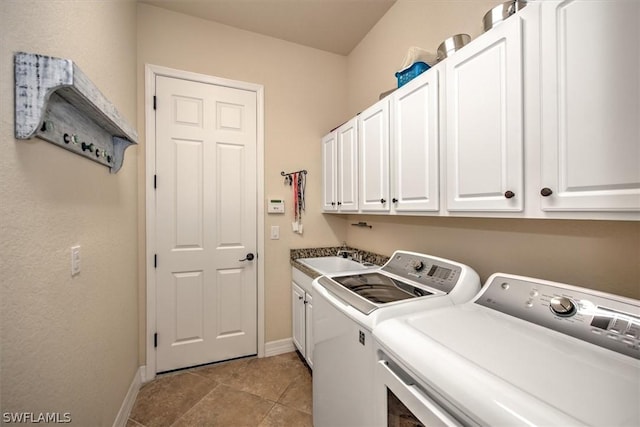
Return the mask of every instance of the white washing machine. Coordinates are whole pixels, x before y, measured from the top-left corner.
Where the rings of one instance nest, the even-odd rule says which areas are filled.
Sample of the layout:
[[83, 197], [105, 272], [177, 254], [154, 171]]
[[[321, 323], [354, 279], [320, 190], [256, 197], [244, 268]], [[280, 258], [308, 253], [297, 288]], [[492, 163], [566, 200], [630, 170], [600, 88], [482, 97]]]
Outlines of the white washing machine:
[[480, 289], [479, 276], [470, 267], [456, 262], [427, 255], [397, 250], [387, 263], [379, 269], [323, 276], [313, 281], [314, 303], [313, 325], [314, 335], [313, 405], [313, 419], [315, 427], [363, 426], [370, 427], [374, 421], [375, 407], [373, 388], [374, 370], [376, 363], [372, 330], [381, 321], [410, 313], [427, 311], [431, 309], [469, 301]]
[[591, 425], [596, 426], [640, 426], [640, 301], [563, 284], [519, 276], [496, 273], [489, 278], [485, 286], [473, 301], [435, 311], [412, 314], [381, 323], [375, 330], [377, 362], [375, 373], [376, 419], [372, 425], [391, 426], [402, 420], [418, 425], [555, 426]]

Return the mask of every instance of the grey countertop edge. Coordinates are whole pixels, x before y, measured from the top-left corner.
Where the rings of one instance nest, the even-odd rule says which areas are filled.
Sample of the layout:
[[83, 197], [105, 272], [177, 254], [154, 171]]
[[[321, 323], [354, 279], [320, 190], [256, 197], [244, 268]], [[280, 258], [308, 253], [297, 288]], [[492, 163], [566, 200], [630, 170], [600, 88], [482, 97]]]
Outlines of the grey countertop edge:
[[[294, 249], [290, 249], [290, 265], [301, 271], [314, 279], [322, 275], [315, 270], [304, 265], [296, 260], [300, 258], [306, 258], [332, 256], [336, 255], [339, 250], [346, 248], [342, 246], [335, 247], [304, 248]], [[356, 251], [358, 255], [361, 255], [364, 262], [372, 263], [378, 265], [383, 265], [389, 260], [388, 256], [378, 254], [353, 247], [346, 247], [347, 250]]]

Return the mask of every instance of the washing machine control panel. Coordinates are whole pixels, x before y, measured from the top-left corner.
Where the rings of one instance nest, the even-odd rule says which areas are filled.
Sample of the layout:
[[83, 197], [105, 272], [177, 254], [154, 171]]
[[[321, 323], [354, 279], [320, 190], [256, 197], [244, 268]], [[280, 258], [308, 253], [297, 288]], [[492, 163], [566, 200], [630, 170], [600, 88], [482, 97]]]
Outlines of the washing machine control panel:
[[437, 258], [421, 254], [404, 251], [396, 251], [389, 260], [381, 269], [385, 271], [409, 280], [441, 291], [445, 293], [449, 293], [459, 281], [462, 275], [463, 265], [459, 265]]
[[635, 358], [640, 360], [640, 301], [564, 284], [512, 275], [494, 274], [474, 301], [475, 303], [556, 331]]

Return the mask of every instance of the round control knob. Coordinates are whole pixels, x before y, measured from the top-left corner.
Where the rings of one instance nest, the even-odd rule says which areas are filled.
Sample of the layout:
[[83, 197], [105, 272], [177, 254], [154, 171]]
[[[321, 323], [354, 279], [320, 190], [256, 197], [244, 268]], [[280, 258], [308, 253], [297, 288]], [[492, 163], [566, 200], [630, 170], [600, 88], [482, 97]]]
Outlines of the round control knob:
[[570, 317], [576, 313], [576, 307], [574, 303], [569, 298], [565, 297], [553, 297], [550, 302], [550, 308], [553, 313], [561, 317]]
[[422, 261], [418, 260], [413, 260], [410, 262], [410, 266], [416, 271], [419, 271], [423, 269], [424, 268], [424, 264]]

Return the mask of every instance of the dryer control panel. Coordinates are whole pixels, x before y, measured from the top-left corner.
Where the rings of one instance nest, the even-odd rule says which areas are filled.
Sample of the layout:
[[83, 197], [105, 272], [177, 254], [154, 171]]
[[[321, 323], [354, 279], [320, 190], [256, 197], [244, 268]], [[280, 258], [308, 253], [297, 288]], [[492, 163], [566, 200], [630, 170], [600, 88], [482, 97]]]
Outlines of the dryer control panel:
[[475, 299], [475, 303], [571, 336], [640, 360], [640, 301], [565, 284], [524, 277], [497, 273], [491, 276], [483, 289]]

